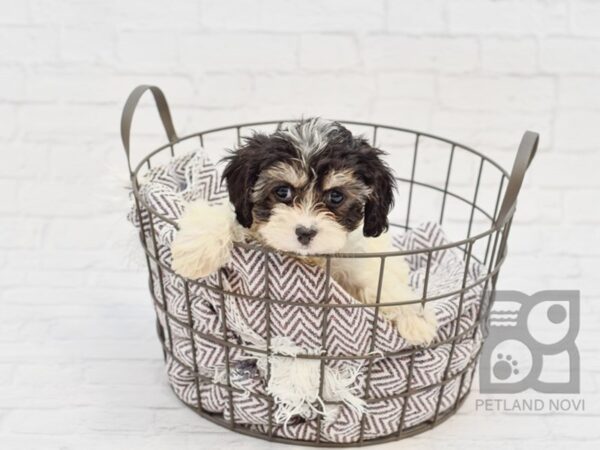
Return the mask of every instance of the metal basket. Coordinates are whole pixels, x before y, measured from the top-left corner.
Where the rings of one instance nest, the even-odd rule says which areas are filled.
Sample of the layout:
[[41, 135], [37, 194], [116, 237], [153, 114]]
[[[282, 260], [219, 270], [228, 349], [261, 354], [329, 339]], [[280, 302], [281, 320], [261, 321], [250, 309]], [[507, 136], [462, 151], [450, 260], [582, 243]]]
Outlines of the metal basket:
[[[463, 224], [465, 231], [464, 237], [449, 244], [416, 251], [389, 252], [378, 254], [326, 255], [328, 268], [333, 257], [375, 257], [381, 260], [380, 283], [387, 258], [414, 253], [426, 254], [428, 263], [422, 302], [437, 301], [439, 297], [427, 297], [427, 281], [432, 255], [449, 247], [462, 251], [467, 269], [469, 260], [479, 261], [487, 271], [480, 281], [483, 285], [480, 307], [475, 322], [468, 332], [474, 335], [479, 329], [485, 338], [485, 330], [500, 268], [506, 258], [508, 238], [519, 192], [526, 172], [536, 152], [539, 136], [535, 133], [527, 131], [522, 138], [510, 176], [501, 166], [478, 151], [450, 140], [429, 134], [391, 126], [353, 121], [339, 121], [350, 127], [357, 127], [369, 137], [373, 144], [389, 151], [393, 141], [399, 142], [404, 156], [399, 163], [407, 169], [407, 176], [398, 176], [397, 181], [403, 193], [402, 198], [406, 205], [402, 220], [391, 220], [391, 227], [409, 229], [413, 226], [416, 189], [439, 196], [435, 215], [444, 226]], [[177, 227], [176, 223], [145, 204], [139, 193], [141, 176], [151, 168], [159, 155], [175, 156], [181, 142], [194, 140], [202, 146], [208, 137], [227, 134], [232, 137], [229, 148], [241, 142], [243, 132], [256, 127], [270, 127], [273, 131], [286, 121], [269, 121], [228, 126], [195, 133], [182, 137], [176, 134], [166, 100], [159, 88], [152, 86], [139, 86], [130, 95], [124, 107], [121, 122], [121, 136], [127, 159], [137, 214], [145, 213], [148, 219], [141, 222], [140, 238], [144, 249], [150, 275], [150, 289], [156, 309], [164, 315], [163, 325], [157, 320], [157, 329], [165, 357], [173, 355], [168, 340], [170, 323], [176, 321], [193, 336], [197, 334], [190, 312], [186, 324], [171, 313], [166, 303], [156, 296], [153, 287], [158, 286], [164, 297], [163, 275], [173, 271], [160, 261], [156, 253], [156, 226], [162, 221]], [[404, 422], [405, 410], [401, 414], [395, 433], [373, 439], [366, 439], [364, 435], [365, 421], [363, 415], [359, 436], [355, 442], [342, 444], [323, 441], [320, 437], [321, 419], [317, 420], [318, 431], [314, 440], [302, 441], [279, 437], [273, 431], [275, 427], [271, 414], [265, 432], [235, 423], [231, 412], [229, 420], [205, 410], [200, 401], [195, 405], [188, 405], [204, 418], [231, 430], [271, 441], [312, 446], [357, 446], [397, 440], [423, 432], [446, 420], [461, 406], [470, 389], [479, 354], [475, 353], [465, 368], [457, 372], [450, 371], [456, 343], [460, 338], [458, 319], [452, 336], [440, 342], [433, 342], [432, 347], [450, 343], [451, 349], [439, 388], [439, 395], [433, 417], [407, 428]], [[130, 132], [133, 115], [140, 98], [148, 89], [153, 94], [168, 140], [166, 144], [150, 152], [133, 168], [130, 159]], [[228, 339], [214, 339], [226, 351], [226, 381], [220, 384], [228, 393], [228, 406], [233, 409], [235, 387], [231, 386], [229, 350], [245, 347]], [[461, 380], [453, 407], [441, 412], [440, 405], [445, 386], [454, 379]], [[404, 406], [415, 393], [411, 386], [415, 355], [423, 348], [413, 348], [404, 352], [410, 359], [406, 390], [393, 396], [404, 398]], [[196, 394], [200, 400], [200, 386], [216, 382], [200, 374], [196, 363], [191, 366], [179, 361], [195, 380]], [[351, 357], [363, 360], [368, 366], [364, 401], [374, 401], [370, 392], [371, 366], [376, 356], [371, 353]], [[421, 158], [444, 169], [438, 183], [431, 180], [428, 173], [419, 170]], [[459, 164], [466, 156], [471, 162], [468, 168], [473, 171], [473, 178], [453, 187], [452, 178], [466, 169]], [[330, 357], [326, 349], [321, 355], [300, 355], [320, 362], [321, 372]], [[465, 292], [474, 287], [463, 284], [460, 292], [459, 317]], [[323, 348], [328, 322], [325, 312], [321, 330]], [[361, 305], [357, 307], [373, 308], [375, 319], [379, 313], [379, 304]], [[274, 299], [251, 297], [255, 301], [264, 302], [268, 308]], [[484, 171], [495, 180], [486, 184], [483, 180]], [[271, 357], [270, 338], [268, 334], [266, 355]], [[196, 281], [180, 279], [186, 288]], [[378, 328], [372, 324], [372, 342]], [[463, 213], [452, 213], [453, 205], [458, 208]], [[323, 388], [323, 376], [320, 377], [320, 392]], [[325, 310], [337, 306], [324, 304]], [[267, 399], [272, 410], [273, 398]], [[307, 307], [298, 303], [297, 308]]]

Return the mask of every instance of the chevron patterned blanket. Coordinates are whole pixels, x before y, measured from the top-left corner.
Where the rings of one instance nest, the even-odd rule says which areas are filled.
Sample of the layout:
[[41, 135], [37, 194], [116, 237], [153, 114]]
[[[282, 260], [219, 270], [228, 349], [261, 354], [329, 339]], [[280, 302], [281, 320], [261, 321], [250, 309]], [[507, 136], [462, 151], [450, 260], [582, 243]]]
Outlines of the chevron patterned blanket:
[[[462, 251], [451, 249], [433, 252], [428, 280], [424, 279], [428, 260], [424, 253], [406, 257], [411, 270], [410, 283], [418, 293], [426, 282], [428, 297], [448, 295], [434, 302], [435, 312], [440, 325], [436, 342], [442, 342], [458, 331], [458, 339], [414, 352], [389, 323], [370, 308], [350, 307], [358, 303], [333, 280], [328, 280], [322, 268], [304, 264], [293, 257], [249, 249], [235, 248], [230, 262], [218, 273], [186, 285], [183, 279], [151, 261], [151, 284], [158, 318], [165, 335], [167, 369], [171, 386], [179, 398], [192, 407], [219, 414], [232, 423], [280, 437], [312, 441], [318, 436], [322, 441], [348, 443], [363, 439], [386, 436], [425, 422], [457, 406], [459, 401], [469, 390], [475, 361], [482, 342], [480, 330], [473, 326], [484, 298], [482, 279], [485, 269], [475, 261], [465, 268]], [[201, 198], [216, 203], [226, 201], [227, 193], [220, 183], [219, 172], [201, 149], [149, 171], [139, 189], [143, 203], [174, 221], [181, 216], [186, 202]], [[164, 267], [171, 267], [170, 245], [177, 230], [155, 216], [151, 218], [141, 202], [139, 213], [133, 205], [128, 218], [139, 229], [141, 220], [148, 247]], [[421, 249], [449, 242], [437, 223], [424, 223], [418, 227], [393, 238], [398, 249]], [[465, 294], [460, 308], [460, 294], [446, 295], [461, 289], [463, 282], [472, 287]], [[329, 356], [321, 367], [321, 360], [298, 358], [299, 354]], [[249, 298], [249, 295], [272, 299], [271, 304]], [[154, 239], [148, 231], [152, 223], [155, 230]], [[223, 339], [238, 346], [223, 346]], [[367, 353], [373, 358], [352, 358]], [[378, 327], [372, 343], [372, 326]], [[324, 380], [322, 392], [318, 387], [322, 375]], [[321, 308], [323, 303], [340, 307]], [[194, 333], [186, 326], [193, 322]], [[267, 345], [272, 355], [266, 358]]]

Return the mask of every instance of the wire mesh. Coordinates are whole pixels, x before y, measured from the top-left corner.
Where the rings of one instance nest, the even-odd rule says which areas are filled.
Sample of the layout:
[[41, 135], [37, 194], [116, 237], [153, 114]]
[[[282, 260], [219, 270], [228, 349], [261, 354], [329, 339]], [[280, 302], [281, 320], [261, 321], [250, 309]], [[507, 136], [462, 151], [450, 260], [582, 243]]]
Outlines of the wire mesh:
[[[466, 226], [466, 236], [448, 244], [411, 251], [391, 251], [383, 253], [325, 255], [325, 292], [322, 300], [308, 303], [299, 303], [289, 299], [269, 297], [269, 283], [274, 275], [270, 273], [268, 259], [272, 250], [260, 247], [263, 257], [262, 284], [264, 288], [262, 295], [247, 295], [224, 288], [220, 271], [218, 288], [204, 282], [179, 278], [159, 257], [158, 224], [162, 222], [178, 227], [174, 221], [151, 208], [140, 194], [140, 179], [155, 165], [154, 160], [165, 152], [176, 157], [179, 143], [196, 139], [202, 146], [208, 138], [234, 131], [234, 143], [240, 144], [244, 132], [258, 126], [265, 126], [279, 129], [285, 121], [280, 120], [222, 127], [177, 138], [175, 134], [169, 135], [170, 142], [147, 154], [130, 172], [141, 243], [144, 250], [149, 274], [149, 287], [157, 315], [157, 330], [165, 357], [192, 378], [195, 402], [187, 405], [204, 418], [235, 431], [267, 440], [302, 445], [325, 446], [350, 446], [380, 443], [409, 437], [434, 427], [452, 415], [460, 406], [469, 392], [480, 350], [474, 352], [465, 366], [459, 370], [451, 369], [456, 346], [462, 339], [473, 338], [487, 321], [499, 271], [506, 255], [506, 245], [515, 205], [507, 210], [501, 202], [509, 176], [505, 170], [486, 156], [470, 148], [446, 139], [406, 129], [362, 122], [340, 121], [348, 127], [359, 126], [368, 129], [373, 142], [388, 151], [383, 134], [412, 136], [412, 151], [409, 158], [410, 177], [396, 177], [398, 184], [409, 187], [404, 218], [391, 221], [391, 228], [410, 230], [415, 224], [414, 209], [416, 189], [426, 189], [439, 195], [438, 209], [429, 211], [430, 216], [438, 218], [439, 223], [461, 223]], [[360, 419], [360, 429], [357, 439], [352, 442], [340, 443], [324, 441], [321, 435], [323, 416], [317, 413], [313, 440], [299, 440], [278, 436], [275, 431], [280, 424], [275, 421], [275, 402], [273, 396], [245, 391], [231, 383], [231, 367], [237, 354], [266, 356], [267, 381], [271, 375], [271, 358], [283, 356], [272, 351], [272, 304], [308, 310], [320, 315], [321, 323], [319, 340], [323, 351], [318, 354], [300, 354], [295, 357], [319, 362], [319, 397], [323, 398], [325, 370], [334, 361], [361, 361], [367, 365], [365, 385], [362, 398], [367, 406]], [[422, 305], [459, 295], [458, 314], [449, 337], [434, 341], [429, 347], [416, 347], [374, 355], [375, 341], [380, 338], [377, 319], [381, 313], [381, 291], [388, 259], [423, 254], [427, 261], [421, 296], [413, 301]], [[376, 258], [380, 261], [376, 301], [372, 304], [332, 304], [328, 303], [332, 258]], [[333, 355], [328, 352], [327, 341], [330, 313], [334, 308], [367, 308], [373, 311], [373, 319], [370, 325], [370, 347], [367, 353], [356, 355]], [[233, 338], [227, 327], [227, 297], [241, 302], [248, 301], [264, 309], [266, 328], [266, 346], [262, 348], [249, 345]], [[432, 260], [437, 253], [448, 249], [458, 249], [465, 260], [461, 289], [434, 295], [427, 292]], [[371, 387], [372, 369], [375, 360], [382, 357], [403, 357], [409, 360], [405, 390], [378, 396]], [[219, 336], [206, 332], [194, 318], [189, 290], [199, 286], [219, 296], [222, 329]], [[394, 399], [403, 400], [395, 432], [376, 438], [366, 438], [369, 406]], [[426, 386], [416, 386], [414, 374], [415, 360], [422, 352], [449, 344], [450, 349], [441, 380]], [[419, 147], [424, 139], [433, 140], [445, 149], [444, 172], [439, 186], [419, 177], [419, 156], [426, 151]], [[264, 428], [251, 427], [237, 421], [236, 394], [251, 396], [268, 407], [268, 416]], [[217, 379], [202, 372], [197, 362], [200, 341], [223, 349], [225, 356], [224, 379]], [[414, 396], [428, 389], [436, 394], [435, 409], [432, 416], [418, 423], [407, 426], [405, 420]], [[470, 186], [470, 198], [452, 187], [454, 174], [462, 170], [456, 156], [464, 152], [477, 160], [475, 175]], [[186, 319], [171, 312], [165, 291], [164, 277], [166, 273], [178, 278], [185, 290]], [[482, 285], [475, 323], [461, 330], [460, 322], [465, 294]], [[203, 402], [206, 387], [217, 386], [226, 394], [227, 412], [222, 414], [210, 410]], [[183, 331], [190, 341], [192, 354], [191, 363], [178, 356], [173, 343], [173, 326]], [[481, 196], [483, 167], [492, 171], [497, 182], [484, 186], [493, 193], [486, 200]], [[486, 269], [474, 283], [469, 284], [467, 274], [470, 261], [477, 261]], [[442, 408], [445, 391], [450, 383], [459, 383], [451, 406]], [[460, 217], [452, 213], [452, 207], [458, 205], [467, 206], [467, 214]], [[487, 222], [476, 231], [475, 215], [483, 217]], [[385, 307], [405, 302], [385, 303]], [[252, 244], [237, 244], [243, 248]], [[325, 405], [337, 403], [324, 401]], [[129, 159], [128, 140], [126, 150]]]

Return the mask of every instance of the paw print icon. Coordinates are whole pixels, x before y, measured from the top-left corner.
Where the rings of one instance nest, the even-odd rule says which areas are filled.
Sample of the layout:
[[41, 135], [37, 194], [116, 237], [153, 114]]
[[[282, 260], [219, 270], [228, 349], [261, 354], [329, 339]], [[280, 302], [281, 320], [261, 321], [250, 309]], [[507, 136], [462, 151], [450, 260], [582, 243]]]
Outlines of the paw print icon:
[[480, 389], [482, 393], [517, 393], [530, 389], [543, 393], [579, 393], [580, 385], [580, 363], [579, 354], [575, 341], [579, 330], [580, 320], [580, 291], [561, 290], [559, 291], [542, 291], [530, 296], [518, 291], [498, 291], [490, 313], [486, 332], [487, 336], [482, 351], [479, 372]]
[[500, 380], [504, 380], [508, 379], [514, 375], [519, 375], [518, 360], [512, 358], [510, 354], [505, 356], [499, 352], [497, 355], [497, 360], [494, 364], [492, 369], [496, 378]]

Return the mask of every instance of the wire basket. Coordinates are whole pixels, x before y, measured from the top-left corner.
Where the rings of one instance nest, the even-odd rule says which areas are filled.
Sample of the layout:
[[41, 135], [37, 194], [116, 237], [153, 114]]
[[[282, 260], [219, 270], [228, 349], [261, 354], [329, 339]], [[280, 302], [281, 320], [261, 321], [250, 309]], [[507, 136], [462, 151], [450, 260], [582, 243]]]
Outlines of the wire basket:
[[[200, 330], [192, 311], [190, 291], [206, 282], [183, 279], [176, 275], [160, 255], [159, 231], [165, 224], [177, 228], [177, 221], [148, 204], [140, 193], [143, 177], [156, 166], [159, 158], [175, 158], [182, 143], [191, 141], [203, 147], [207, 139], [216, 138], [230, 147], [241, 143], [243, 133], [258, 128], [274, 131], [288, 121], [270, 121], [226, 126], [179, 137], [175, 131], [164, 94], [155, 86], [139, 86], [131, 93], [124, 107], [121, 122], [121, 136], [127, 159], [141, 240], [148, 266], [150, 291], [157, 314], [157, 331], [169, 369], [175, 364], [190, 380], [191, 397], [185, 397], [175, 389], [176, 394], [199, 415], [212, 422], [237, 432], [272, 441], [313, 446], [357, 446], [397, 440], [423, 432], [446, 420], [461, 406], [470, 389], [483, 340], [500, 268], [506, 257], [508, 236], [524, 176], [536, 152], [539, 136], [531, 131], [524, 134], [510, 175], [498, 164], [478, 151], [450, 140], [429, 134], [396, 127], [362, 122], [339, 121], [344, 125], [369, 137], [372, 144], [390, 152], [392, 168], [396, 169], [401, 209], [393, 213], [390, 222], [391, 230], [412, 230], [420, 216], [434, 215], [440, 225], [462, 237], [451, 242], [417, 249], [371, 254], [346, 254], [326, 255], [326, 286], [330, 281], [329, 269], [333, 258], [376, 258], [380, 260], [380, 285], [385, 269], [385, 260], [396, 257], [418, 257], [425, 262], [421, 303], [435, 302], [452, 295], [459, 307], [455, 321], [447, 326], [446, 336], [427, 347], [412, 347], [385, 354], [373, 352], [378, 333], [379, 303], [351, 305], [369, 312], [373, 322], [369, 325], [370, 349], [362, 354], [332, 355], [327, 347], [329, 318], [340, 305], [323, 302], [308, 304], [250, 294], [246, 300], [264, 306], [266, 311], [266, 349], [257, 349], [231, 338], [227, 328], [227, 320], [222, 320], [222, 337], [208, 335]], [[322, 432], [328, 425], [320, 413], [310, 423], [311, 433], [298, 437], [286, 435], [281, 424], [274, 420], [275, 399], [266, 392], [255, 396], [269, 410], [261, 426], [250, 426], [236, 421], [236, 407], [241, 395], [252, 396], [231, 382], [235, 355], [244, 352], [262, 353], [269, 362], [271, 357], [293, 357], [274, 353], [271, 347], [271, 309], [278, 302], [297, 308], [316, 308], [321, 314], [320, 337], [322, 353], [294, 355], [315, 362], [320, 367], [319, 394], [323, 393], [323, 374], [329, 364], [336, 361], [360, 362], [365, 370], [361, 400], [368, 406], [392, 400], [398, 402], [386, 433], [374, 433], [368, 411], [360, 414], [351, 438], [340, 441], [327, 438]], [[134, 167], [130, 160], [130, 133], [133, 116], [139, 100], [148, 89], [153, 94], [168, 140], [166, 144], [150, 152]], [[445, 251], [460, 252], [464, 269], [460, 288], [440, 294], [428, 292], [432, 260]], [[374, 367], [380, 357], [397, 358], [406, 363], [402, 391], [383, 393], [374, 391]], [[224, 377], [218, 380], [203, 373], [197, 362], [200, 338], [208, 340], [224, 352]], [[417, 386], [415, 368], [420, 355], [445, 348], [442, 373], [437, 381]], [[184, 319], [173, 311], [165, 281], [166, 277], [173, 277], [184, 289], [186, 302]], [[407, 420], [412, 401], [424, 392], [432, 393], [427, 413], [422, 415], [423, 419]], [[202, 403], [206, 387], [216, 387], [223, 395], [225, 412], [215, 412]], [[193, 354], [190, 362], [183, 361], [173, 349], [173, 326], [182, 332]], [[465, 297], [477, 289], [477, 306], [475, 315], [467, 328], [460, 327]], [[459, 370], [453, 369], [458, 347], [464, 339], [472, 339], [475, 347]], [[217, 297], [223, 317], [227, 316], [225, 296], [230, 294], [220, 284], [210, 289]], [[473, 262], [483, 269], [475, 282], [468, 282], [467, 271]], [[274, 251], [265, 248], [259, 248], [266, 257]], [[448, 390], [451, 383], [454, 394], [448, 401]], [[438, 169], [438, 176], [432, 176], [434, 167]], [[243, 248], [251, 244], [235, 244]], [[265, 273], [266, 281], [273, 274]]]

